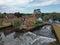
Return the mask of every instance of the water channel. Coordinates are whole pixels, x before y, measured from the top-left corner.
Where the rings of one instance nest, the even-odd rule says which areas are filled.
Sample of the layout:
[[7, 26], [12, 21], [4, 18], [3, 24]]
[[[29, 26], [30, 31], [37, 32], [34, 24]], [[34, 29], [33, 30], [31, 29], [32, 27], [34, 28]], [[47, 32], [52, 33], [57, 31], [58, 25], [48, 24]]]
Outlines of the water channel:
[[57, 41], [56, 40], [54, 33], [53, 34], [51, 25], [47, 25], [43, 26], [43, 27], [31, 32], [22, 33], [20, 32], [13, 32], [7, 35], [4, 34], [4, 32], [0, 32], [0, 45], [49, 45], [50, 41], [51, 42]]

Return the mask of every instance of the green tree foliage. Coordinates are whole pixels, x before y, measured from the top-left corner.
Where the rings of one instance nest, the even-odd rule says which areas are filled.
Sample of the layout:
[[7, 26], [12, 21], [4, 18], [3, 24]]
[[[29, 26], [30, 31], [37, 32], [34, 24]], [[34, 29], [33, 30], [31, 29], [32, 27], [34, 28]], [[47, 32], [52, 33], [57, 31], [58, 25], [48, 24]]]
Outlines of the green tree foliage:
[[34, 11], [34, 15], [35, 14], [37, 18], [41, 16], [41, 12], [40, 9], [35, 9]]
[[49, 19], [58, 20], [60, 21], [60, 13], [54, 13], [56, 12], [52, 13], [42, 13], [42, 15], [41, 16], [44, 21], [48, 21]]
[[4, 15], [0, 13], [0, 18], [5, 18], [5, 16]]
[[51, 16], [45, 15], [44, 15], [42, 19], [45, 21], [48, 21], [50, 17]]
[[4, 12], [3, 14], [6, 15], [8, 13]]
[[16, 12], [14, 15], [18, 17], [22, 17], [24, 15], [19, 12]]
[[60, 14], [58, 13], [52, 13], [52, 15], [51, 15], [53, 20], [60, 20]]

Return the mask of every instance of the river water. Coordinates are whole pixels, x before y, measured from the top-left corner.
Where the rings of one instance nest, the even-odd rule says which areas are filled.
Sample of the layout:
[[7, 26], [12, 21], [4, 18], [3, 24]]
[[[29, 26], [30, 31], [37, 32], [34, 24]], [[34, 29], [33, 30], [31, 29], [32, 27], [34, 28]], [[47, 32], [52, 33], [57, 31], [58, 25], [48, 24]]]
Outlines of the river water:
[[33, 33], [37, 34], [36, 35], [48, 37], [53, 38], [55, 38], [54, 34], [52, 30], [52, 26], [50, 25], [47, 25], [43, 26], [43, 27], [38, 29], [38, 30], [33, 31]]
[[50, 42], [52, 42], [56, 41], [56, 39], [52, 31], [52, 27], [49, 25], [45, 25], [47, 26], [43, 26], [43, 27], [32, 32], [21, 33], [17, 32], [13, 32], [7, 35], [4, 34], [4, 32], [0, 32], [0, 45], [49, 45]]

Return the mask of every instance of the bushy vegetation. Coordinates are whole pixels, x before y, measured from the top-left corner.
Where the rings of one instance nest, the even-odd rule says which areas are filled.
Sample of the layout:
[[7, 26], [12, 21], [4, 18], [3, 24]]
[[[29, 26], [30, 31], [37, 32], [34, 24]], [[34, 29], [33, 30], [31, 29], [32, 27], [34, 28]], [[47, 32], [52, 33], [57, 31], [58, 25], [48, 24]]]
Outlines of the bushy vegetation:
[[38, 19], [40, 16], [43, 20], [44, 21], [48, 21], [50, 19], [55, 20], [59, 20], [60, 22], [60, 13], [52, 12], [54, 13], [41, 13], [40, 9], [36, 9], [35, 8], [34, 13]]
[[21, 24], [21, 20], [17, 19], [13, 21], [12, 24], [14, 27], [19, 28]]
[[0, 26], [2, 26], [2, 22], [0, 22]]
[[0, 18], [5, 18], [5, 16], [0, 13]]
[[18, 17], [22, 17], [24, 15], [19, 12], [17, 12], [13, 14]]
[[35, 21], [37, 22], [32, 22], [33, 26], [37, 26], [43, 23], [40, 21]]
[[48, 21], [49, 19], [58, 20], [60, 21], [60, 13], [42, 13], [41, 17], [44, 21]]

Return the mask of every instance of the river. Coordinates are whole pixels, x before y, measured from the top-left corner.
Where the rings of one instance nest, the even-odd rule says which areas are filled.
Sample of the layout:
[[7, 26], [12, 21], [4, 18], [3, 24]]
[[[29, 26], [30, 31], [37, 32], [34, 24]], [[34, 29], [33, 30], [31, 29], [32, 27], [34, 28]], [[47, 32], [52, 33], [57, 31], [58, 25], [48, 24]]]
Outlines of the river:
[[51, 42], [57, 41], [56, 40], [54, 33], [53, 34], [51, 25], [46, 25], [41, 28], [31, 32], [27, 32], [23, 33], [19, 32], [13, 32], [7, 35], [4, 34], [4, 32], [0, 32], [0, 45], [49, 45], [50, 41]]

